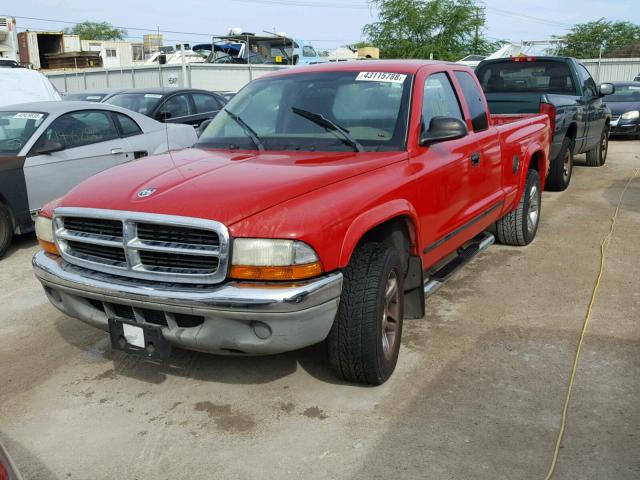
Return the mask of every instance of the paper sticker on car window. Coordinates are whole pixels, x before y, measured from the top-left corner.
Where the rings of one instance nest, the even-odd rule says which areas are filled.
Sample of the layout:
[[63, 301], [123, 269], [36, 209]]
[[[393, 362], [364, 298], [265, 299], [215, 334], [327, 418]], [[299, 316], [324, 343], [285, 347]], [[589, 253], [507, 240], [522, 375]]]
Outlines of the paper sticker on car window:
[[99, 100], [103, 97], [95, 95], [94, 95], [90, 95], [86, 97], [86, 100]]
[[39, 113], [27, 112], [19, 112], [14, 115], [13, 118], [26, 119], [34, 120], [38, 120], [42, 118], [43, 114]]
[[160, 94], [145, 94], [144, 97], [147, 98], [162, 98], [162, 95]]
[[372, 81], [379, 82], [396, 83], [400, 84], [404, 82], [407, 76], [408, 75], [389, 72], [360, 72], [356, 78], [356, 81]]

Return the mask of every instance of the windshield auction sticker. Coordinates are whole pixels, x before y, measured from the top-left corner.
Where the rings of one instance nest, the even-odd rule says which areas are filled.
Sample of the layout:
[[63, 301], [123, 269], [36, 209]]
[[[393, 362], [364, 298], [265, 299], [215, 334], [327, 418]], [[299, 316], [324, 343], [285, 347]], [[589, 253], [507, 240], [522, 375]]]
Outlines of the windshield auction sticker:
[[408, 75], [395, 73], [385, 72], [360, 72], [356, 78], [356, 81], [372, 81], [379, 82], [396, 83], [400, 84], [404, 82], [407, 76]]
[[43, 114], [39, 113], [25, 112], [19, 112], [14, 115], [13, 118], [23, 119], [38, 120], [42, 118]]

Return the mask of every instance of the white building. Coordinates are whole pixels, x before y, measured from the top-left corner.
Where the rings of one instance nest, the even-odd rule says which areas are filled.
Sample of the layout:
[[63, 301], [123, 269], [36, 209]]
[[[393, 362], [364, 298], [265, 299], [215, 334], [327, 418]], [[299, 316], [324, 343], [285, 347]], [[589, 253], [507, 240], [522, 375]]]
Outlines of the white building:
[[144, 63], [144, 47], [142, 42], [89, 40], [81, 40], [81, 50], [88, 51], [100, 52], [103, 62], [103, 66], [107, 68], [129, 67], [133, 65]]

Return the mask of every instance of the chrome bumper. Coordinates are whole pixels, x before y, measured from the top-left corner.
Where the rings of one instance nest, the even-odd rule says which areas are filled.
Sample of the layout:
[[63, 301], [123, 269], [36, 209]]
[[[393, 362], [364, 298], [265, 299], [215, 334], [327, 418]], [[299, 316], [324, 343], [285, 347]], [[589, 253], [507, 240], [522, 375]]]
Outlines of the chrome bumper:
[[[52, 304], [64, 313], [104, 330], [108, 330], [108, 318], [112, 312], [109, 305], [123, 305], [132, 307], [138, 321], [145, 322], [142, 312], [150, 310], [163, 312], [167, 315], [168, 325], [163, 327], [163, 333], [172, 344], [185, 348], [213, 353], [268, 354], [293, 350], [320, 342], [326, 338], [335, 318], [342, 289], [342, 274], [338, 272], [311, 280], [293, 283], [264, 283], [232, 282], [219, 285], [192, 286], [131, 279], [93, 271], [72, 265], [58, 257], [52, 256], [41, 251], [34, 256], [32, 261], [35, 275], [42, 284]], [[176, 313], [202, 317], [202, 324], [184, 329], [171, 320]], [[99, 310], [95, 302], [104, 302], [105, 309]]]

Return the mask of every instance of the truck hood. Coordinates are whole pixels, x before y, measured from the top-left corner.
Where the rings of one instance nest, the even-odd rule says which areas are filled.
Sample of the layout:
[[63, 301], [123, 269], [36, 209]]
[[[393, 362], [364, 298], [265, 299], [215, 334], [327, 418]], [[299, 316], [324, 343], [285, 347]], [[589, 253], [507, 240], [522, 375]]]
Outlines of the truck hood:
[[[230, 225], [259, 212], [306, 193], [407, 158], [407, 152], [261, 152], [190, 149], [149, 157], [109, 169], [83, 182], [68, 193], [55, 206], [94, 208], [178, 215], [215, 220]], [[153, 191], [150, 195], [139, 194], [144, 190]]]
[[640, 110], [640, 102], [606, 102], [607, 106], [611, 109], [612, 114], [617, 115], [621, 115], [629, 111], [636, 110]]

